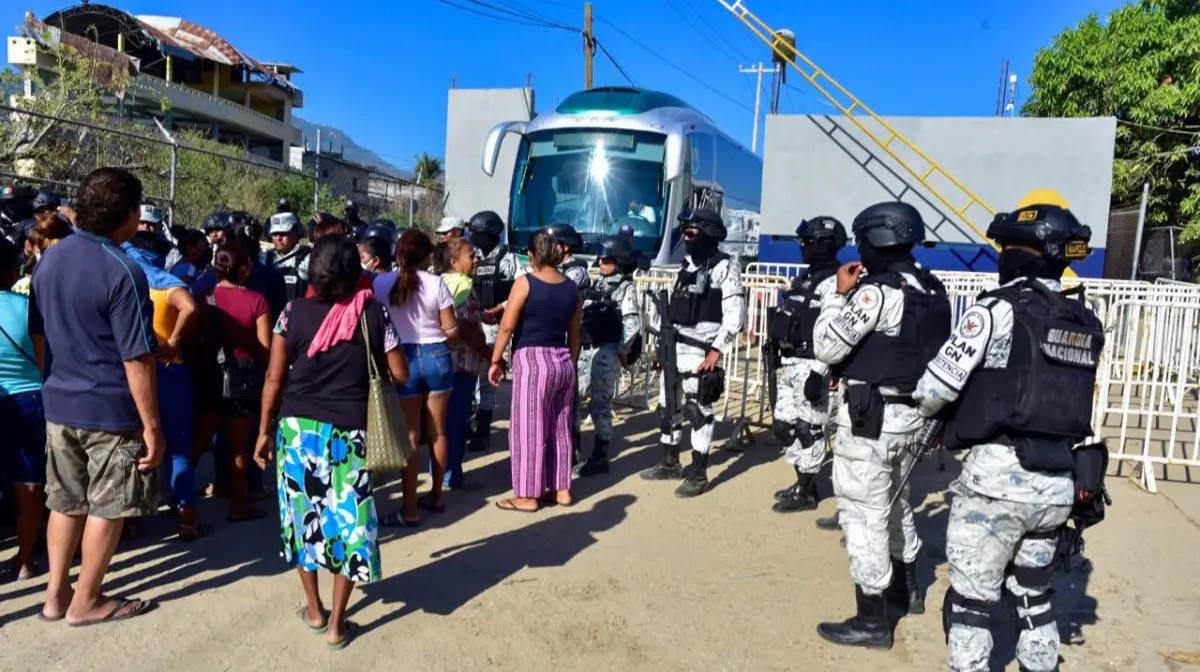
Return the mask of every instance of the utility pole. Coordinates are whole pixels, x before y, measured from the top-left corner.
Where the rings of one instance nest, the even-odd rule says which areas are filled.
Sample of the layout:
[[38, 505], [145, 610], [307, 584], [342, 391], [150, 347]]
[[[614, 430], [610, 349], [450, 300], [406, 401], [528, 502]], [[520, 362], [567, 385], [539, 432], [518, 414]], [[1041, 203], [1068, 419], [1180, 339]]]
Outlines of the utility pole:
[[756, 153], [759, 132], [760, 112], [761, 108], [762, 78], [763, 73], [767, 70], [761, 61], [756, 66], [750, 67], [739, 66], [739, 72], [743, 74], [756, 74], [754, 114], [752, 134], [752, 153]]
[[585, 70], [585, 88], [590, 90], [593, 86], [593, 59], [595, 54], [596, 48], [594, 36], [592, 30], [592, 6], [591, 2], [584, 2], [584, 14], [583, 39]]
[[316, 138], [316, 151], [314, 157], [314, 181], [313, 210], [315, 214], [319, 209], [320, 165], [321, 143], [321, 129], [318, 127]]

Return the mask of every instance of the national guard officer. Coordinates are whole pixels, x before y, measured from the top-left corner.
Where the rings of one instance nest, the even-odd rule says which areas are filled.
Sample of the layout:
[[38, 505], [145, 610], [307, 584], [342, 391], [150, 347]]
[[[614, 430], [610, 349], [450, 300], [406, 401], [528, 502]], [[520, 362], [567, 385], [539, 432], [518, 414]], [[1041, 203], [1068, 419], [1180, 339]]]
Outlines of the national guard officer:
[[575, 283], [581, 293], [587, 290], [591, 284], [587, 262], [574, 256], [580, 252], [583, 246], [583, 240], [579, 233], [569, 224], [557, 223], [543, 227], [543, 232], [557, 242], [563, 254], [563, 261], [559, 266], [558, 270]]
[[801, 222], [796, 231], [806, 269], [794, 280], [780, 307], [772, 313], [768, 327], [771, 355], [780, 364], [773, 415], [772, 432], [786, 450], [785, 460], [794, 468], [797, 479], [794, 485], [775, 492], [774, 512], [811, 511], [818, 503], [816, 478], [827, 452], [827, 439], [823, 434], [829, 411], [829, 367], [815, 358], [812, 344], [814, 324], [820, 311], [822, 297], [836, 290], [837, 253], [847, 243], [847, 234], [841, 222], [832, 217], [821, 216]]
[[263, 263], [277, 271], [284, 278], [287, 302], [305, 297], [309, 280], [308, 269], [312, 247], [299, 243], [303, 229], [298, 217], [288, 210], [271, 215], [267, 233], [274, 248], [263, 253]]
[[[515, 278], [524, 274], [525, 270], [508, 246], [502, 243], [505, 228], [505, 224], [498, 214], [490, 210], [478, 212], [470, 218], [468, 226], [471, 242], [476, 248], [477, 262], [473, 277], [473, 293], [483, 314], [482, 327], [489, 349], [494, 345], [498, 331], [499, 321]], [[475, 432], [471, 439], [470, 451], [485, 451], [489, 445], [490, 429], [494, 411], [495, 388], [488, 384], [486, 374], [487, 362], [483, 362], [478, 389], [478, 403], [475, 418]]]
[[577, 366], [578, 396], [579, 400], [578, 421], [590, 414], [594, 424], [594, 447], [589, 457], [579, 468], [578, 475], [585, 477], [609, 472], [609, 447], [613, 437], [613, 421], [612, 404], [622, 367], [632, 364], [640, 348], [642, 322], [633, 277], [638, 265], [638, 253], [629, 239], [622, 236], [611, 236], [601, 241], [596, 256], [601, 279], [581, 293], [584, 299], [582, 311], [581, 338], [582, 345]]
[[1017, 657], [1022, 670], [1043, 671], [1058, 670], [1059, 634], [1050, 602], [1050, 584], [1059, 532], [1069, 517], [1076, 495], [1072, 445], [1092, 434], [1091, 421], [1095, 376], [1104, 338], [1101, 324], [1084, 302], [1064, 295], [1059, 281], [1069, 262], [1087, 257], [1091, 230], [1079, 222], [1055, 192], [1034, 192], [1012, 213], [997, 215], [986, 234], [1003, 247], [999, 259], [999, 288], [985, 293], [962, 316], [954, 332], [928, 366], [914, 393], [925, 416], [950, 415], [943, 435], [947, 449], [969, 449], [960, 477], [954, 483], [947, 535], [950, 586], [943, 607], [951, 671], [986, 671], [993, 643], [989, 616], [1005, 590], [1016, 610], [1018, 629]]
[[950, 308], [944, 287], [929, 271], [916, 264], [911, 250], [925, 239], [925, 226], [919, 212], [908, 203], [886, 202], [868, 207], [855, 218], [852, 226], [861, 260], [838, 268], [835, 292], [825, 295], [814, 330], [814, 353], [819, 360], [838, 369], [840, 402], [833, 465], [833, 482], [856, 591], [857, 614], [844, 622], [819, 624], [818, 633], [833, 643], [889, 649], [892, 643], [891, 625], [887, 617], [889, 597], [894, 597], [902, 611], [919, 614], [925, 610], [916, 585], [916, 562], [920, 546], [907, 497], [896, 508], [889, 505], [901, 474], [913, 458], [908, 447], [924, 422], [911, 395], [925, 367], [950, 332]]
[[[706, 469], [715, 420], [713, 406], [723, 392], [723, 372], [718, 365], [722, 356], [730, 352], [742, 327], [745, 313], [745, 297], [738, 266], [729, 256], [719, 251], [718, 245], [728, 234], [720, 214], [708, 208], [682, 211], [679, 218], [686, 254], [675, 283], [665, 317], [652, 310], [652, 318], [677, 328], [676, 344], [673, 361], [661, 361], [663, 367], [674, 367], [682, 381], [682, 391], [686, 399], [682, 409], [691, 424], [692, 462], [682, 469], [678, 458], [681, 433], [677, 428], [660, 436], [664, 454], [661, 462], [641, 473], [646, 480], [671, 480], [683, 478], [683, 482], [675, 491], [678, 497], [695, 497], [708, 488]], [[664, 372], [661, 389], [660, 412], [671, 407], [669, 400], [676, 392], [667, 389]]]

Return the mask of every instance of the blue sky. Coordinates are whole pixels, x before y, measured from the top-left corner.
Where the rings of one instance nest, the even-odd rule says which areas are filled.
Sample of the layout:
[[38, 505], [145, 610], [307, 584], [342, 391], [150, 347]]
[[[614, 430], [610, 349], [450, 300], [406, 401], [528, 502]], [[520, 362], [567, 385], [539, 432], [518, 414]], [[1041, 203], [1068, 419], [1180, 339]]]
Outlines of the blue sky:
[[[298, 114], [312, 121], [336, 126], [399, 167], [409, 167], [416, 152], [444, 153], [446, 93], [453, 79], [459, 87], [518, 87], [532, 76], [539, 111], [553, 108], [566, 94], [583, 87], [583, 60], [580, 36], [565, 31], [519, 25], [479, 16], [433, 0], [358, 1], [298, 0], [234, 1], [124, 0], [113, 4], [133, 13], [182, 16], [214, 30], [257, 59], [293, 62], [306, 71], [295, 80], [304, 89], [306, 106]], [[802, 51], [882, 115], [992, 115], [1001, 62], [1009, 58], [1024, 90], [1036, 50], [1049, 44], [1055, 34], [1093, 12], [1103, 15], [1124, 3], [1114, 0], [989, 0], [863, 1], [745, 0], [748, 7], [775, 28], [792, 28]], [[594, 0], [596, 36], [638, 85], [672, 92], [704, 111], [726, 130], [749, 145], [752, 120], [753, 76], [738, 74], [737, 65], [768, 58], [767, 49], [714, 0]], [[531, 9], [562, 24], [581, 25], [583, 3], [560, 0], [486, 0], [515, 9]], [[781, 98], [780, 112], [828, 112], [830, 108], [796, 76], [796, 87]], [[599, 54], [596, 69], [596, 84], [625, 84], [625, 79]], [[687, 78], [619, 33], [623, 31], [707, 84], [710, 88]], [[69, 3], [41, 0], [17, 0], [41, 17]], [[22, 21], [17, 10], [4, 13], [10, 27]], [[478, 7], [469, 0], [450, 0], [458, 5]]]

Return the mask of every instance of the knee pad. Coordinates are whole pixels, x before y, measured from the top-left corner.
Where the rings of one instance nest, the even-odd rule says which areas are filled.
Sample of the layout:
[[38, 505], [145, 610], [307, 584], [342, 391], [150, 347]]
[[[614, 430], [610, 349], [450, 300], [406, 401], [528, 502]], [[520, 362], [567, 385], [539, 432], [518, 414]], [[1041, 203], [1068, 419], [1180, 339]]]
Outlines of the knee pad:
[[[1020, 630], [1032, 630], [1046, 624], [1053, 623], [1056, 619], [1052, 606], [1044, 612], [1037, 614], [1028, 613], [1034, 608], [1045, 605], [1050, 605], [1054, 591], [1048, 587], [1054, 568], [1052, 564], [1047, 566], [1035, 568], [1012, 566], [1011, 573], [1016, 582], [1027, 590], [1038, 591], [1034, 594], [1018, 595], [1006, 589], [1004, 596], [1006, 604], [1011, 610], [1011, 615]], [[1020, 614], [1023, 609], [1026, 615]]]
[[[991, 611], [997, 603], [981, 600], [966, 598], [950, 587], [945, 594], [942, 609], [942, 620], [943, 628], [947, 641], [951, 627], [955, 624], [984, 629], [990, 629], [991, 623]], [[953, 606], [957, 606], [964, 611], [954, 611]]]
[[776, 418], [771, 425], [771, 433], [781, 444], [785, 448], [789, 447], [796, 439], [796, 425]]

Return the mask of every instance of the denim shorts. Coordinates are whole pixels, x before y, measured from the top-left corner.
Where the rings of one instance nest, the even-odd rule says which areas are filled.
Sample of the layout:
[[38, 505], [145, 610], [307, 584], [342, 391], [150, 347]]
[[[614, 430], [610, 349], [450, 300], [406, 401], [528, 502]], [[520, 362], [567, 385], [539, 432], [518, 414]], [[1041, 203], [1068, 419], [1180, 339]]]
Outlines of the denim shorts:
[[452, 390], [454, 375], [449, 346], [444, 342], [425, 344], [403, 344], [402, 348], [408, 363], [409, 379], [407, 383], [396, 386], [398, 397], [403, 398], [411, 398], [426, 393], [447, 393]]
[[19, 484], [44, 484], [46, 476], [46, 428], [41, 391], [37, 390], [0, 397], [0, 425], [5, 433], [5, 439], [0, 446], [0, 472], [9, 482]]

